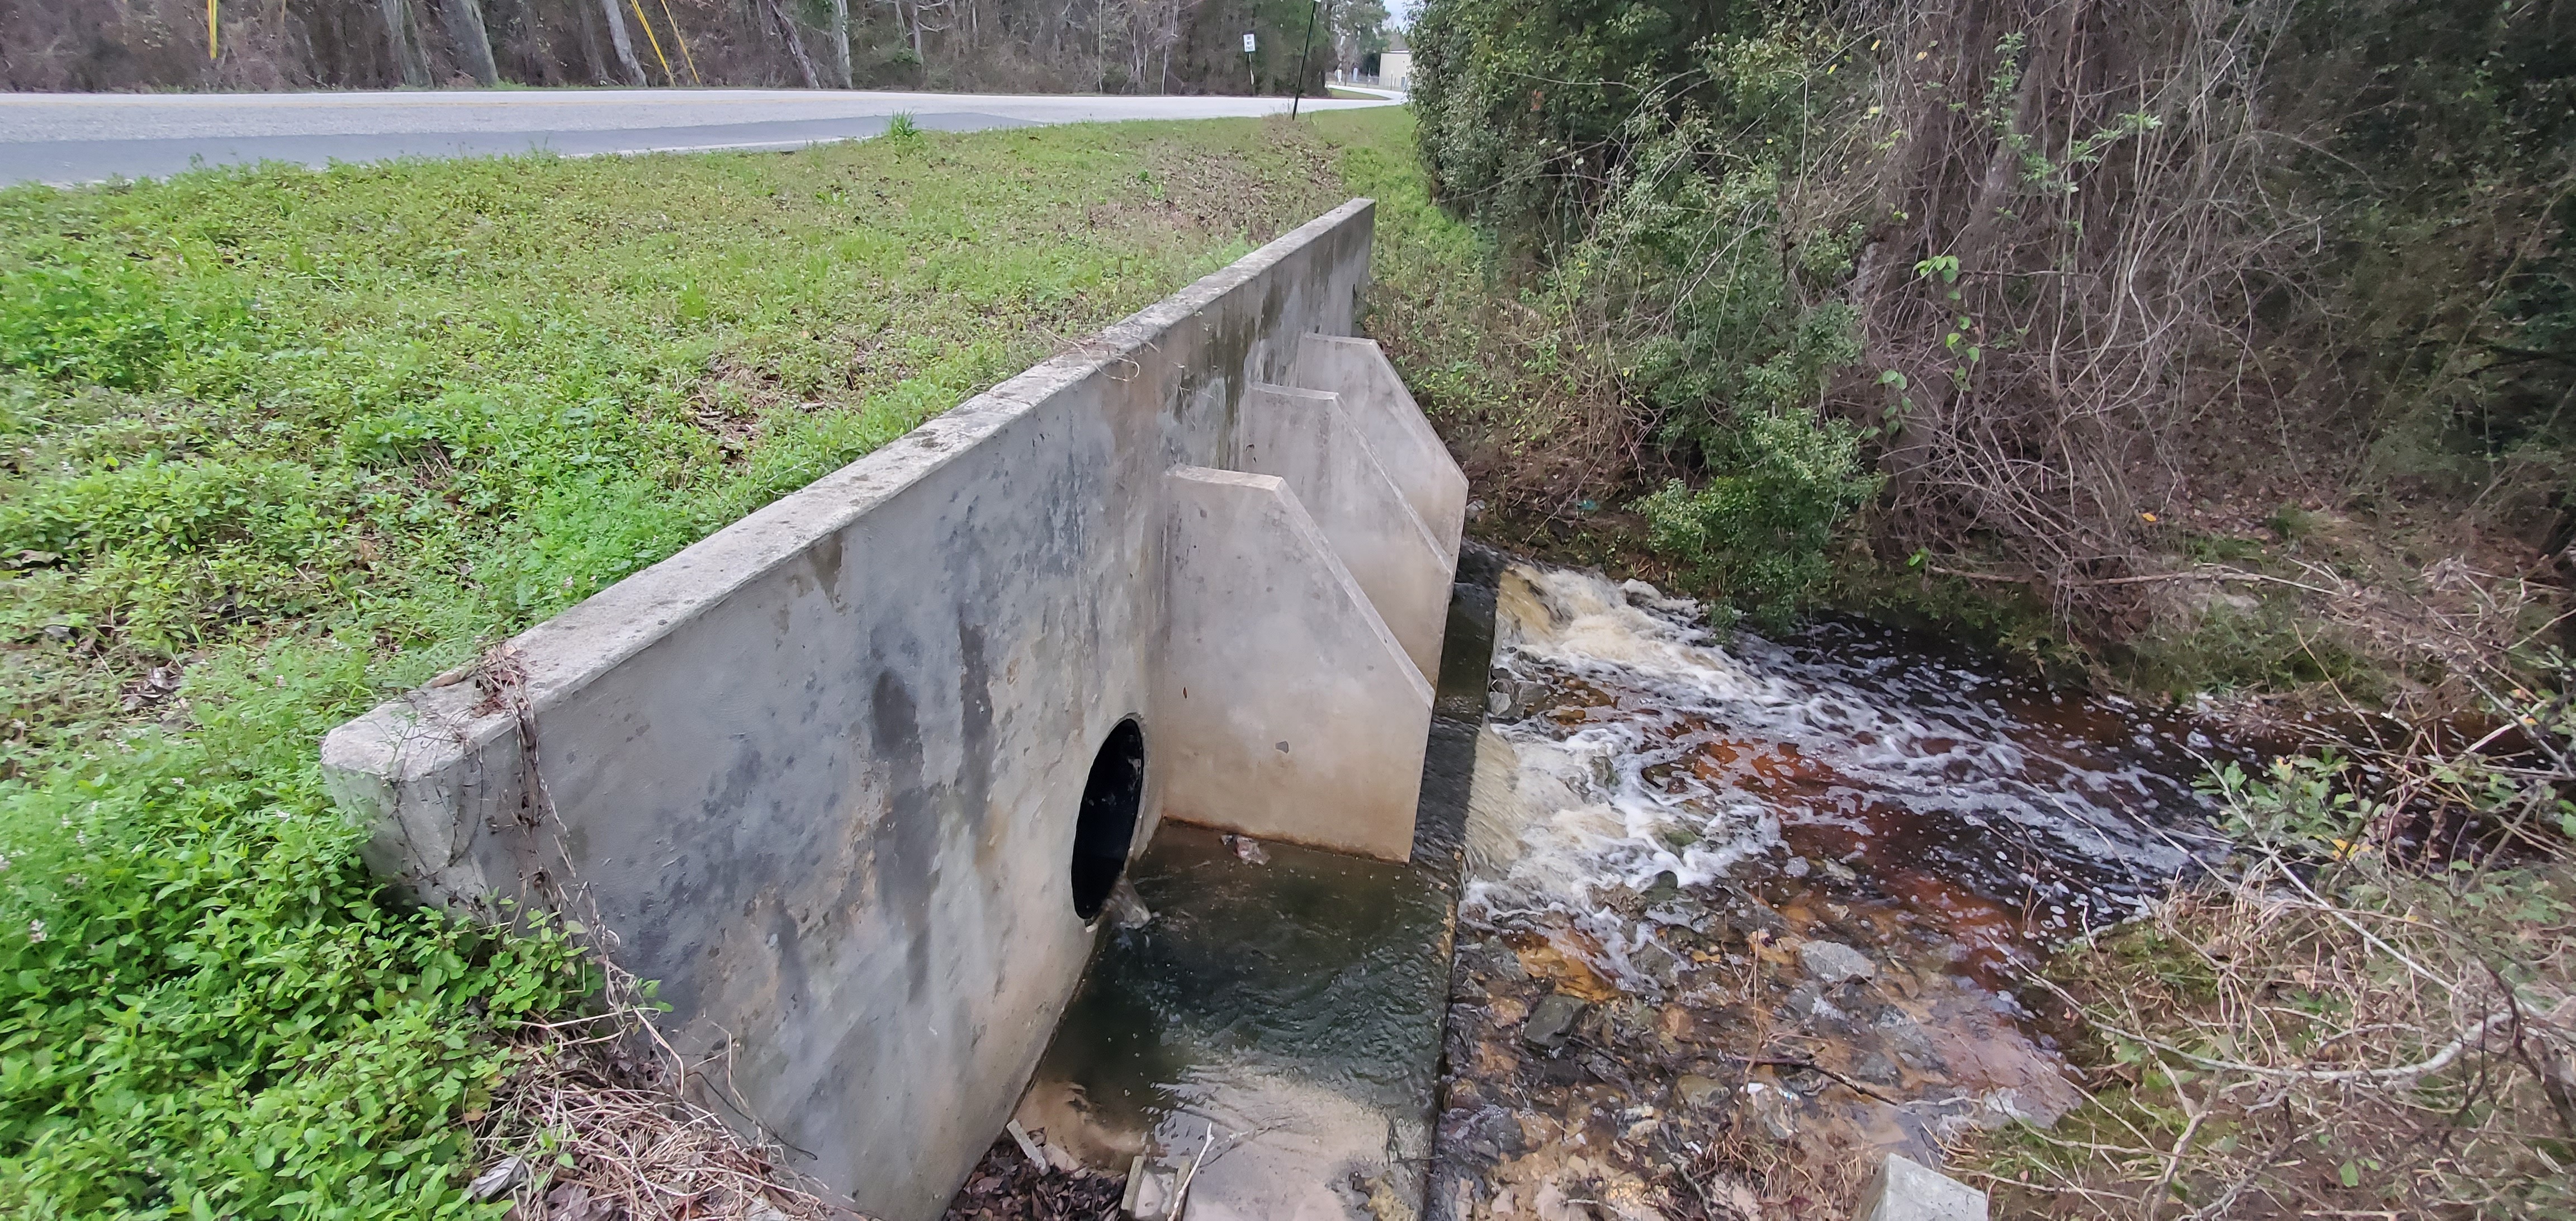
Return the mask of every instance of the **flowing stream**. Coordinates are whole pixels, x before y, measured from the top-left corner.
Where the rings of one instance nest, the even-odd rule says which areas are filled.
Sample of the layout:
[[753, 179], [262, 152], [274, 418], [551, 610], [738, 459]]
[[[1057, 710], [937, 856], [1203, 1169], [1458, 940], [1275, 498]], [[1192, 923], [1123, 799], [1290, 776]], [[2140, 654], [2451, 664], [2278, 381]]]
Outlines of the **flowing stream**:
[[1938, 1165], [1943, 1143], [1964, 1128], [2021, 1119], [2046, 1124], [2078, 1103], [2028, 972], [2055, 943], [2126, 919], [2221, 846], [2194, 782], [2213, 758], [2241, 753], [2180, 717], [2053, 689], [1979, 656], [1865, 622], [1830, 618], [1781, 637], [1708, 631], [1696, 604], [1584, 573], [1514, 566], [1500, 580], [1488, 726], [1479, 737], [1432, 1211], [1445, 1216], [1748, 1216], [1841, 1198], [1889, 1151]]
[[1487, 554], [1462, 569], [1413, 865], [1383, 865], [1168, 825], [1130, 874], [1152, 919], [1104, 938], [1020, 1114], [1061, 1157], [1117, 1173], [1137, 1154], [1202, 1155], [1190, 1217], [1459, 1217], [1791, 1217], [1840, 1197], [1888, 1151], [1938, 1163], [1943, 1143], [1968, 1126], [2051, 1121], [2078, 1102], [2028, 970], [2056, 943], [2127, 918], [2220, 847], [2194, 779], [2242, 750], [2179, 717], [2053, 689], [1972, 653], [1856, 620], [1828, 619], [1778, 637], [1708, 630], [1698, 605], [1591, 574], [1512, 563]]

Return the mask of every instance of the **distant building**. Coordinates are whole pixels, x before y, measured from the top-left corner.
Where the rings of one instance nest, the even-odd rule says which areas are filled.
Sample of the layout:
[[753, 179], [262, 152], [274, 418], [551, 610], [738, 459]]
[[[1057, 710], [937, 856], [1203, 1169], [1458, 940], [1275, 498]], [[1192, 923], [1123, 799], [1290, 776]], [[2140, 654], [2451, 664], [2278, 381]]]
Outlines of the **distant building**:
[[1391, 49], [1379, 53], [1379, 82], [1381, 87], [1398, 90], [1408, 90], [1411, 72], [1411, 55], [1409, 50]]
[[1411, 71], [1411, 55], [1401, 31], [1388, 30], [1386, 49], [1359, 55], [1357, 69], [1350, 77], [1350, 83], [1402, 91], [1409, 90]]

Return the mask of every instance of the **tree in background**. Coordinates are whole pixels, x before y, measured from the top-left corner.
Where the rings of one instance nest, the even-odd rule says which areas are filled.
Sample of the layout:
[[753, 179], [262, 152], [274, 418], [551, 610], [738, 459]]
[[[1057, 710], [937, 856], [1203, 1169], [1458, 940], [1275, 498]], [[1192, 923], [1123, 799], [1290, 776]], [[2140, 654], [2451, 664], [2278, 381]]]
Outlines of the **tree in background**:
[[[1291, 92], [1314, 0], [820, 0], [292, 0], [219, 6], [221, 55], [207, 59], [204, 0], [55, 0], [44, 4], [0, 5], [0, 88], [24, 90], [194, 88], [233, 89], [443, 87], [509, 82], [532, 85], [657, 84], [941, 88], [1036, 92], [1281, 93]], [[1326, 46], [1321, 29], [1306, 91], [1315, 92], [1343, 40], [1365, 44], [1385, 18], [1379, 0], [1337, 0]], [[1248, 62], [1240, 47], [1247, 31], [1261, 44]]]

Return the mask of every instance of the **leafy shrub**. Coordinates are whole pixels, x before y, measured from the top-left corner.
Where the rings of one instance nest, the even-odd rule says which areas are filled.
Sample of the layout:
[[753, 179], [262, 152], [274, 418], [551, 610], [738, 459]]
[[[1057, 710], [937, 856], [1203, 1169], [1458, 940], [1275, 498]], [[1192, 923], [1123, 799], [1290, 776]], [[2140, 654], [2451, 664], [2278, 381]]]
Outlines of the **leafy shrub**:
[[1691, 569], [1698, 580], [1713, 586], [1775, 623], [1828, 581], [1833, 570], [1827, 552], [1837, 525], [1877, 496], [1881, 478], [1861, 471], [1858, 432], [1845, 422], [1820, 420], [1810, 412], [1789, 411], [1748, 417], [1727, 434], [1715, 475], [1694, 492], [1677, 479], [1638, 504], [1650, 521], [1650, 545]]

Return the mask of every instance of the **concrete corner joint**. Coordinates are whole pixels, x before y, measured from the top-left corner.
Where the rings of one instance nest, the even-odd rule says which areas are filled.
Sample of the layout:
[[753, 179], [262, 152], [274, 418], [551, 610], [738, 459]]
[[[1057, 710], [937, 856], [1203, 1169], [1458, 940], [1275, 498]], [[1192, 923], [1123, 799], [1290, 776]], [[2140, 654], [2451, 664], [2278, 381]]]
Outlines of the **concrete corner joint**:
[[1855, 1221], [1987, 1221], [1990, 1209], [1988, 1195], [1903, 1156], [1890, 1153], [1862, 1197], [1854, 1213]]
[[1465, 480], [1374, 343], [1351, 337], [1367, 282], [1373, 205], [1358, 199], [519, 636], [459, 680], [416, 690], [334, 730], [322, 751], [335, 796], [372, 830], [368, 863], [425, 901], [485, 920], [546, 908], [580, 920], [623, 968], [661, 983], [664, 1037], [693, 1062], [723, 1060], [700, 1087], [870, 1216], [930, 1221], [1007, 1118], [1086, 962], [1098, 906], [1084, 895], [1141, 850], [1162, 816], [1384, 859], [1406, 859], [1466, 494]]

